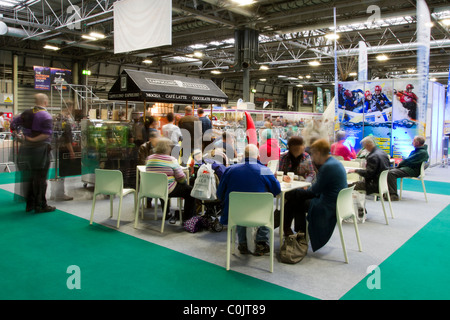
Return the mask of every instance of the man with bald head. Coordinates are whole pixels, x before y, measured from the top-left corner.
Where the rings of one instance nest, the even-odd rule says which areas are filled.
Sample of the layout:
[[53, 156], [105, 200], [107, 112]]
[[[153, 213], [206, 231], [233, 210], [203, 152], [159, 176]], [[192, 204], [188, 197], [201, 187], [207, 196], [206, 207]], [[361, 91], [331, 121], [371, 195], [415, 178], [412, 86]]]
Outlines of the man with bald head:
[[50, 162], [51, 139], [53, 132], [53, 123], [52, 116], [47, 112], [47, 108], [49, 100], [46, 94], [39, 93], [35, 95], [35, 106], [19, 115], [14, 118], [11, 124], [11, 128], [19, 141], [21, 142], [19, 151], [18, 162], [19, 170], [21, 171], [23, 180], [23, 193], [27, 202], [26, 207], [26, 212], [35, 211], [35, 213], [48, 212], [54, 211], [56, 208], [48, 205], [46, 200], [47, 178]]
[[[250, 144], [245, 147], [245, 159], [243, 163], [233, 165], [226, 169], [220, 180], [217, 192], [217, 197], [222, 201], [223, 207], [221, 218], [221, 224], [228, 224], [229, 194], [234, 191], [239, 192], [270, 192], [275, 196], [281, 193], [280, 184], [269, 168], [259, 162], [259, 152], [257, 146]], [[269, 234], [269, 230], [264, 227], [259, 227], [256, 236], [255, 255], [263, 255], [271, 251], [268, 244]], [[241, 254], [246, 254], [250, 253], [247, 246], [246, 232], [246, 228], [238, 226], [237, 231], [239, 244], [238, 248]]]

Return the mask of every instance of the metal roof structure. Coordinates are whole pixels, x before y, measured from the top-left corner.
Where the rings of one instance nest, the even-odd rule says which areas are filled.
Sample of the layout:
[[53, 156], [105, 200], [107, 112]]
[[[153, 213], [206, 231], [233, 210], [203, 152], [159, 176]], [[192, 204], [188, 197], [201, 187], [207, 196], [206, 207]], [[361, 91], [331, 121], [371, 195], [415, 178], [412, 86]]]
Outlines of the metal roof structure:
[[[191, 75], [195, 77], [242, 80], [242, 69], [235, 67], [245, 61], [238, 60], [235, 41], [237, 30], [253, 30], [258, 39], [255, 61], [250, 61], [251, 80], [283, 85], [321, 84], [334, 82], [334, 62], [336, 53], [339, 70], [339, 80], [353, 80], [357, 71], [358, 45], [361, 40], [368, 46], [369, 79], [397, 78], [414, 76], [416, 65], [416, 2], [411, 0], [386, 1], [316, 0], [253, 0], [251, 4], [241, 5], [234, 0], [172, 0], [172, 45], [121, 54], [114, 54], [114, 0], [1, 0], [0, 5], [0, 50], [7, 50], [35, 56], [43, 55], [85, 61], [89, 67], [99, 63], [116, 64], [124, 68], [134, 68], [151, 72]], [[433, 24], [431, 31], [430, 76], [445, 84], [448, 80], [450, 49], [450, 2], [446, 0], [427, 0]], [[334, 33], [334, 8], [336, 8], [336, 32], [339, 36], [334, 47], [334, 40], [328, 36]], [[92, 31], [104, 34], [104, 38], [98, 39], [85, 37]], [[60, 49], [54, 52], [44, 49], [44, 45], [55, 45]], [[380, 54], [386, 55], [388, 60], [380, 61], [375, 57]], [[94, 72], [90, 79], [102, 76]], [[195, 56], [196, 51], [202, 52], [202, 56]], [[151, 60], [152, 64], [146, 64], [143, 60]]]

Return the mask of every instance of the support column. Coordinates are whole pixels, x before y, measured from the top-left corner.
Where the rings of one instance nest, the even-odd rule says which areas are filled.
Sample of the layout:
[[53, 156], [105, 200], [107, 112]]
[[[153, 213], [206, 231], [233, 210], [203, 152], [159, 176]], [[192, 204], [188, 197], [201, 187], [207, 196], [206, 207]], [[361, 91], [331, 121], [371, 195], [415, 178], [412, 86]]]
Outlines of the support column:
[[249, 68], [245, 68], [247, 69], [243, 69], [243, 98], [244, 102], [249, 102], [250, 100], [250, 72]]
[[18, 112], [18, 55], [13, 55], [13, 66], [12, 70], [13, 76], [13, 115], [16, 115]]

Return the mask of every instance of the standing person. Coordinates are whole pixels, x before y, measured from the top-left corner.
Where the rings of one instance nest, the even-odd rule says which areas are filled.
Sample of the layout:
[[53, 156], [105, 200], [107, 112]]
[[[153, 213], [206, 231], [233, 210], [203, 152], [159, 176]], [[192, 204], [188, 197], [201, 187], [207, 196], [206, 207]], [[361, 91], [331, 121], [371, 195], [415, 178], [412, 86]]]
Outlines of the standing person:
[[172, 152], [172, 156], [174, 156], [177, 160], [180, 154], [180, 150], [179, 141], [183, 140], [182, 139], [182, 136], [180, 128], [176, 125], [174, 124], [175, 118], [173, 113], [168, 113], [167, 115], [167, 119], [168, 123], [163, 126], [162, 129], [162, 135], [167, 138], [171, 140], [174, 144], [174, 146]]
[[59, 151], [59, 168], [61, 177], [63, 178], [51, 181], [52, 194], [50, 199], [53, 199], [57, 201], [69, 201], [74, 199], [66, 194], [64, 184], [65, 180], [64, 176], [67, 172], [67, 161], [63, 165], [64, 158], [64, 154], [68, 154], [71, 163], [69, 165], [74, 165], [75, 155], [72, 144], [73, 142], [72, 127], [74, 123], [74, 120], [72, 116], [73, 108], [73, 103], [69, 100], [66, 106], [58, 116], [56, 117], [54, 125], [54, 131], [60, 131], [61, 135], [57, 142], [57, 147]]
[[416, 136], [413, 140], [412, 144], [415, 148], [410, 154], [407, 158], [401, 161], [396, 168], [390, 169], [388, 175], [388, 184], [391, 201], [398, 201], [399, 199], [397, 193], [397, 178], [410, 177], [418, 177], [420, 174], [420, 170], [422, 163], [428, 161], [429, 155], [427, 151], [427, 146], [425, 143], [425, 138], [421, 136]]
[[199, 108], [198, 107], [197, 112], [199, 119], [202, 123], [202, 151], [204, 151], [207, 145], [211, 142], [212, 132], [212, 123], [210, 119], [206, 116], [205, 116], [203, 108]]
[[5, 130], [5, 120], [3, 114], [4, 116], [4, 112], [0, 112], [0, 132], [4, 132]]
[[[11, 129], [22, 141], [19, 151], [18, 162], [19, 160], [19, 169], [25, 179], [24, 194], [26, 201], [26, 212], [35, 211], [35, 213], [48, 212], [54, 211], [56, 208], [48, 205], [46, 200], [47, 178], [50, 162], [51, 139], [53, 131], [53, 123], [52, 116], [47, 112], [47, 108], [49, 100], [47, 95], [41, 93], [35, 95], [35, 106], [14, 118], [11, 124]], [[18, 132], [22, 130], [23, 136]]]
[[178, 125], [181, 130], [182, 136], [183, 137], [182, 144], [182, 163], [187, 164], [188, 160], [194, 149], [201, 149], [202, 141], [202, 134], [201, 123], [199, 119], [193, 115], [193, 109], [189, 106], [185, 106], [185, 116], [179, 120]]
[[[311, 144], [311, 156], [316, 166], [320, 168], [315, 182], [307, 190], [299, 189], [295, 190], [286, 194], [285, 213], [293, 215], [296, 222], [295, 226], [296, 232], [306, 232], [306, 210], [308, 213], [308, 231], [313, 251], [316, 251], [325, 245], [331, 237], [336, 225], [336, 204], [338, 195], [341, 190], [347, 187], [347, 175], [345, 169], [341, 163], [330, 155], [330, 144], [324, 139], [320, 139]], [[287, 236], [293, 233], [291, 229], [285, 230]]]
[[[258, 152], [258, 148], [254, 145], [250, 144], [245, 147], [245, 162], [228, 167], [220, 180], [217, 192], [217, 197], [223, 202], [223, 209], [221, 217], [221, 224], [228, 224], [229, 194], [234, 191], [241, 192], [270, 192], [275, 196], [281, 193], [280, 184], [272, 173], [269, 168], [261, 164], [257, 159], [259, 157]], [[256, 239], [255, 255], [262, 255], [271, 251], [268, 243], [268, 238], [269, 232], [266, 227], [260, 227], [257, 232]], [[246, 228], [237, 226], [238, 241], [239, 243], [238, 248], [241, 254], [249, 254], [247, 245], [246, 232]]]
[[366, 194], [379, 193], [379, 177], [382, 171], [389, 169], [390, 163], [388, 155], [382, 150], [377, 147], [373, 137], [371, 136], [366, 136], [361, 142], [362, 147], [369, 152], [365, 159], [366, 159], [366, 169], [350, 169], [349, 172], [350, 173], [354, 172], [365, 178], [364, 181], [357, 181], [354, 190], [361, 190], [366, 191]]
[[260, 146], [259, 149], [260, 160], [262, 164], [267, 165], [269, 161], [274, 160], [280, 160], [280, 148], [278, 143], [278, 139], [272, 137], [272, 129], [266, 129], [261, 132]]

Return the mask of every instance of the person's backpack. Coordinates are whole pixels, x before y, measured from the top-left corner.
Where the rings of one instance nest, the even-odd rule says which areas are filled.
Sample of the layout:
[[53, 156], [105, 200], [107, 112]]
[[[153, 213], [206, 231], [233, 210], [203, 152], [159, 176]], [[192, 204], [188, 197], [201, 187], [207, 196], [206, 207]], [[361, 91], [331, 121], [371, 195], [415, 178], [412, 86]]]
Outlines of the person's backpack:
[[215, 178], [214, 171], [211, 164], [204, 164], [200, 166], [197, 172], [197, 176], [196, 178], [190, 195], [194, 198], [201, 200], [217, 200], [216, 191], [216, 182]]

